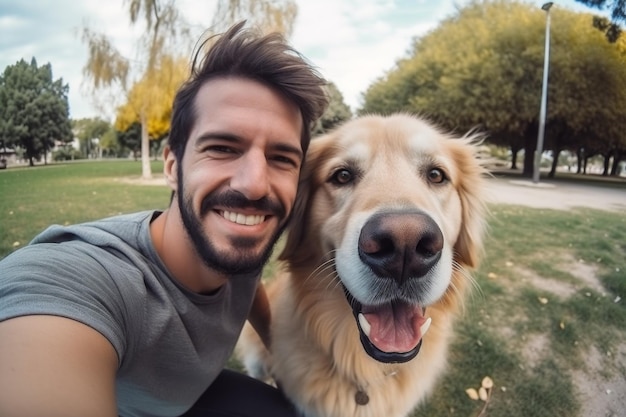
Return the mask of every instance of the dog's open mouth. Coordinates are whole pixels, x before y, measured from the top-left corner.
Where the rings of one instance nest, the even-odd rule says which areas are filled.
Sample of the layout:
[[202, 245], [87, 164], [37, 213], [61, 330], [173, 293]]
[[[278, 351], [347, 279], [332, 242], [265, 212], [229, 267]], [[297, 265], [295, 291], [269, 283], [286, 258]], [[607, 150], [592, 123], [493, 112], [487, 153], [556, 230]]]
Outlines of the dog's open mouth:
[[412, 305], [403, 301], [394, 301], [383, 305], [369, 306], [361, 304], [344, 288], [346, 296], [352, 308], [359, 330], [361, 342], [365, 350], [372, 358], [385, 363], [397, 363], [406, 362], [412, 359], [418, 354], [421, 347], [423, 337], [430, 327], [431, 319], [425, 317], [425, 308], [417, 305]]

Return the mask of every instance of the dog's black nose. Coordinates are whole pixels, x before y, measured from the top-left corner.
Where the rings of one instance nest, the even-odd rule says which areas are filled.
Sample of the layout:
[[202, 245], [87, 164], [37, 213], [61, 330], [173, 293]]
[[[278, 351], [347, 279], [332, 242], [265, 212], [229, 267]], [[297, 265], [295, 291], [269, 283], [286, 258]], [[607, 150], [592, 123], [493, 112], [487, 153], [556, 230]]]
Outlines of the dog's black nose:
[[364, 225], [359, 236], [358, 247], [360, 259], [372, 269], [374, 273], [380, 277], [394, 279], [400, 284], [411, 278], [418, 278], [424, 276], [440, 259], [444, 241], [443, 235], [440, 229], [431, 217], [424, 213], [413, 211], [382, 212], [374, 215]]

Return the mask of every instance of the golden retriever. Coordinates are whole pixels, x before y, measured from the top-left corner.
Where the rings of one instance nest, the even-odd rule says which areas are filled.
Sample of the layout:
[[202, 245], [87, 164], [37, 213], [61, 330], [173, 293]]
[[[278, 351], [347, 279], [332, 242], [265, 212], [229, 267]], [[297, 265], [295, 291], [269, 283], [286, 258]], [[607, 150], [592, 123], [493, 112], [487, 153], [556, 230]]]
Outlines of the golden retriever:
[[481, 253], [485, 209], [482, 196], [484, 171], [475, 155], [475, 135], [456, 138], [442, 132], [422, 119], [404, 114], [387, 116], [365, 116], [352, 120], [330, 133], [313, 140], [305, 163], [293, 221], [280, 256], [283, 268], [268, 287], [271, 309], [271, 353], [267, 351], [249, 325], [244, 329], [237, 351], [249, 374], [266, 381], [270, 375], [306, 417], [405, 417], [431, 390], [444, 369], [453, 322], [471, 278], [468, 271], [477, 266]]

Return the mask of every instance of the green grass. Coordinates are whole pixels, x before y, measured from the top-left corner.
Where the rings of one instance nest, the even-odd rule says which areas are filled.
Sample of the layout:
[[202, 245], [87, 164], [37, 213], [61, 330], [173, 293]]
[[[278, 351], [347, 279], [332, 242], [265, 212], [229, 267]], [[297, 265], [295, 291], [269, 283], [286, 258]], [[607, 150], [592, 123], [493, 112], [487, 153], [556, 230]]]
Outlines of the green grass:
[[[140, 162], [130, 161], [65, 163], [29, 168], [14, 168], [0, 171], [0, 258], [27, 243], [40, 231], [51, 224], [71, 224], [132, 211], [167, 207], [170, 195], [169, 187], [163, 186], [141, 186], [120, 182], [120, 178], [139, 178], [141, 171]], [[163, 167], [162, 162], [152, 162], [152, 170], [153, 174], [161, 174]]]
[[[486, 240], [486, 257], [475, 275], [479, 288], [470, 298], [465, 312], [457, 324], [448, 369], [430, 398], [413, 413], [413, 417], [462, 416], [477, 417], [486, 405], [483, 416], [501, 417], [583, 416], [583, 405], [572, 371], [586, 372], [592, 382], [626, 377], [626, 325], [626, 214], [595, 210], [556, 211], [505, 205], [493, 205], [489, 236]], [[90, 162], [0, 171], [0, 258], [28, 242], [37, 233], [52, 223], [74, 223], [121, 213], [168, 206], [170, 193], [168, 187], [132, 185], [119, 181], [121, 177], [139, 177], [141, 163], [130, 161]], [[488, 403], [470, 400], [464, 391], [471, 387], [478, 388], [483, 376], [490, 376], [495, 383]], [[602, 283], [602, 289], [580, 280], [579, 274], [590, 272]], [[597, 351], [600, 363], [594, 368], [587, 360]], [[568, 289], [565, 294], [550, 290], [545, 283]], [[277, 265], [272, 261], [264, 274], [269, 277]], [[161, 173], [163, 164], [154, 162], [153, 173]], [[241, 369], [237, 361], [231, 361], [228, 366]], [[617, 295], [623, 300], [615, 302]]]
[[[471, 298], [467, 311], [457, 325], [457, 334], [451, 353], [449, 370], [430, 399], [416, 410], [413, 416], [478, 416], [485, 405], [482, 401], [472, 401], [465, 393], [465, 388], [478, 388], [483, 377], [490, 376], [496, 384], [484, 415], [513, 417], [532, 416], [583, 416], [581, 397], [571, 373], [576, 370], [588, 373], [597, 380], [624, 378], [626, 359], [623, 354], [626, 331], [626, 306], [624, 300], [615, 303], [616, 296], [626, 297], [626, 214], [594, 210], [575, 210], [571, 211], [541, 210], [509, 205], [494, 205], [486, 247], [486, 257], [476, 276], [480, 289]], [[605, 287], [601, 293], [579, 279], [574, 271], [579, 263], [585, 265]], [[532, 274], [540, 281], [550, 281], [568, 289], [567, 296], [535, 286], [527, 274]], [[594, 370], [587, 362], [592, 350], [601, 352], [601, 371]]]

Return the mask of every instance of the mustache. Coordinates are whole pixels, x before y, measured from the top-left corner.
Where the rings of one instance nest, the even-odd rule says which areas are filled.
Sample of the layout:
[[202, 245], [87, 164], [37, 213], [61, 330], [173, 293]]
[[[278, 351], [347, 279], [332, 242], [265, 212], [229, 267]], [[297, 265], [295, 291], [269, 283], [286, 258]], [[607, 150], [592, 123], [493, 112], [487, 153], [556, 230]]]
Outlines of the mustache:
[[241, 193], [233, 190], [223, 192], [210, 194], [203, 199], [200, 209], [200, 215], [204, 216], [216, 206], [219, 206], [234, 209], [253, 209], [261, 211], [269, 212], [278, 217], [284, 217], [286, 213], [284, 206], [278, 201], [265, 197], [258, 200], [250, 200]]

